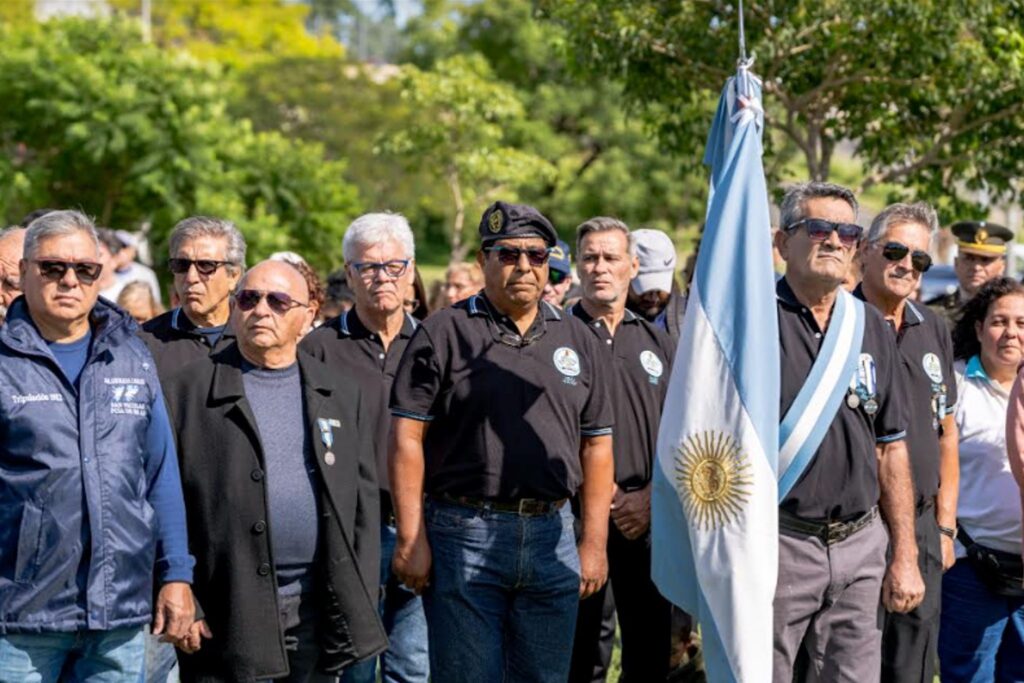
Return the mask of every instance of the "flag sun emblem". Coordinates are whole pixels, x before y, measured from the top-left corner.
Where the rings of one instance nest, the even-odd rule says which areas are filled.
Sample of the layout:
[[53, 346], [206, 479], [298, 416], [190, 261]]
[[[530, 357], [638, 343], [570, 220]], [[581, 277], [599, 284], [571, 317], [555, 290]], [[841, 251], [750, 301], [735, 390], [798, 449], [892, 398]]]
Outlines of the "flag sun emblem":
[[695, 526], [705, 529], [714, 529], [734, 521], [738, 516], [750, 495], [751, 477], [750, 465], [735, 439], [722, 432], [705, 431], [687, 437], [680, 446], [676, 459], [676, 482], [683, 501], [686, 513]]

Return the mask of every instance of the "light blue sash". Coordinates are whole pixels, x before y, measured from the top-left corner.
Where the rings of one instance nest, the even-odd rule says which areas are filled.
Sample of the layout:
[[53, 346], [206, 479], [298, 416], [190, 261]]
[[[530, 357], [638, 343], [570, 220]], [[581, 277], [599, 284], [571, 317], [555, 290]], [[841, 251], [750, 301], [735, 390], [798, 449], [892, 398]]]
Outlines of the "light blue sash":
[[786, 497], [815, 455], [842, 402], [844, 396], [856, 371], [863, 338], [865, 315], [863, 303], [841, 288], [836, 298], [831, 320], [820, 351], [804, 384], [781, 423], [779, 432], [778, 485], [778, 498], [780, 502]]

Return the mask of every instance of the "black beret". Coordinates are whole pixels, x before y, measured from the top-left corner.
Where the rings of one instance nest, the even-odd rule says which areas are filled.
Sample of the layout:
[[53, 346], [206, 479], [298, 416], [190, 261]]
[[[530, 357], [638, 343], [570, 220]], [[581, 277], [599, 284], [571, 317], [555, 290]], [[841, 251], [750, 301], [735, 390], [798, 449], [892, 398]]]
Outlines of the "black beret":
[[557, 243], [557, 234], [551, 222], [535, 208], [527, 205], [506, 203], [499, 201], [491, 205], [483, 214], [479, 228], [482, 243], [504, 239], [528, 237], [541, 237], [550, 247]]

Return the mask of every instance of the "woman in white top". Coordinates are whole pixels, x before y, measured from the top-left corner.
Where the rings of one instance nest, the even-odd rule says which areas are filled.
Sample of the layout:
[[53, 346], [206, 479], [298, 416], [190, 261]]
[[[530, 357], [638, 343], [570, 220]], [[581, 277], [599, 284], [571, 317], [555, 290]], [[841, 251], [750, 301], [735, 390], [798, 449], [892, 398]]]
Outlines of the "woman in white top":
[[967, 302], [954, 332], [954, 354], [957, 359], [958, 401], [955, 416], [960, 432], [960, 487], [958, 513], [959, 532], [956, 561], [943, 580], [939, 649], [942, 683], [1024, 681], [1024, 592], [1021, 588], [1021, 491], [1014, 477], [1007, 451], [1006, 426], [1011, 390], [1024, 357], [1024, 287], [1012, 278], [999, 278], [984, 285], [974, 298]]

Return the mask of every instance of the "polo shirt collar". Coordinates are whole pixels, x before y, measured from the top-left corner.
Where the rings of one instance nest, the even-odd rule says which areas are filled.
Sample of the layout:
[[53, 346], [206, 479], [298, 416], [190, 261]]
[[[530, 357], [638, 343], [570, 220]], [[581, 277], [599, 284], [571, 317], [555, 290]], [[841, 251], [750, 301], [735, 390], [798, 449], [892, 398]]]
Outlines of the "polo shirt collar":
[[[904, 302], [904, 311], [902, 324], [904, 327], [918, 325], [924, 322], [924, 317], [920, 310], [915, 306], [913, 302], [908, 299]], [[853, 291], [852, 294], [859, 299], [866, 302], [867, 300], [864, 294], [862, 283], [859, 283]]]
[[[495, 318], [493, 306], [482, 292], [470, 297], [467, 301], [467, 309], [470, 316], [487, 316], [493, 319]], [[558, 309], [545, 301], [541, 300], [539, 303], [539, 309], [544, 321], [562, 321], [562, 315]]]
[[980, 379], [986, 381], [991, 381], [984, 368], [981, 362], [980, 355], [973, 355], [967, 363], [965, 371], [965, 377], [973, 379]]
[[[570, 310], [571, 314], [585, 323], [591, 323], [594, 319], [586, 310], [582, 305], [582, 302], [577, 302]], [[627, 308], [624, 312], [622, 323], [638, 323], [640, 319], [636, 314]]]
[[[357, 313], [355, 307], [353, 307], [337, 318], [338, 322], [338, 329], [342, 336], [357, 338], [365, 338], [373, 334], [362, 322]], [[418, 325], [418, 321], [407, 313], [404, 313], [404, 318], [402, 327], [399, 332], [398, 337], [403, 338], [410, 338], [415, 331]]]

